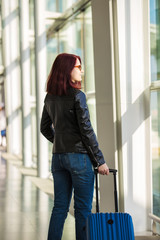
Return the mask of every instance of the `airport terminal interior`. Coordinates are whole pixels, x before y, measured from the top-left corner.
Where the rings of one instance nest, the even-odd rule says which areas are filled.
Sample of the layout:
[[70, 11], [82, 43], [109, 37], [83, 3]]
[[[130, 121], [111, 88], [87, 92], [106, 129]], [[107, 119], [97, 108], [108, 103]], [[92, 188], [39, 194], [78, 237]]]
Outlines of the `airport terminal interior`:
[[[72, 53], [81, 57], [84, 73], [82, 77], [82, 89], [85, 93], [90, 114], [91, 122], [108, 166], [118, 170], [117, 182], [119, 211], [128, 213], [132, 216], [136, 240], [145, 240], [160, 239], [160, 78], [160, 0], [154, 0], [4, 0], [0, 0], [0, 7], [0, 240], [43, 240], [47, 239], [49, 221], [53, 206], [54, 193], [53, 188], [53, 181], [51, 172], [52, 144], [45, 139], [40, 132], [40, 123], [46, 90], [46, 81], [54, 60], [59, 53]], [[99, 176], [99, 182], [100, 212], [114, 212], [113, 177], [109, 176]], [[75, 227], [73, 200], [64, 227], [62, 240], [75, 240]], [[94, 192], [93, 207], [95, 213], [95, 194]]]

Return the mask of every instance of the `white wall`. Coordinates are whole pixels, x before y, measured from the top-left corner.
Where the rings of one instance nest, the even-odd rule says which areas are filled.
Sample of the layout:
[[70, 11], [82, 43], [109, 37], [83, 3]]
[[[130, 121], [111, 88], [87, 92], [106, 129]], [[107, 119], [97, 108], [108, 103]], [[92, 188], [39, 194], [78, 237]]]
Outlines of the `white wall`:
[[[134, 222], [135, 232], [141, 232], [150, 229], [150, 223], [148, 219], [148, 214], [151, 210], [151, 169], [150, 146], [150, 109], [149, 104], [150, 95], [149, 86], [150, 82], [149, 47], [149, 5], [148, 1], [142, 0], [131, 0], [107, 1], [101, 0], [99, 2], [92, 0], [93, 20], [93, 29], [95, 68], [97, 121], [97, 130], [99, 142], [107, 161], [108, 165], [111, 167], [117, 166], [116, 161], [116, 152], [118, 152], [119, 188], [119, 198], [121, 210], [131, 214]], [[113, 200], [111, 196], [112, 187], [112, 182], [111, 177], [108, 178], [102, 177], [100, 182], [101, 198], [101, 211], [113, 211]], [[118, 114], [120, 114], [120, 118], [118, 123]], [[116, 135], [121, 131], [121, 136]], [[117, 147], [116, 143], [118, 139]]]
[[148, 214], [151, 208], [151, 169], [150, 146], [150, 109], [149, 105], [150, 93], [149, 89], [150, 79], [150, 75], [149, 71], [150, 67], [149, 60], [149, 7], [148, 1], [138, 0], [128, 0], [126, 1], [122, 0], [117, 2], [118, 10], [118, 26], [119, 48], [119, 55], [120, 87], [121, 102], [120, 104], [121, 110], [122, 132], [122, 148], [123, 170], [124, 192], [124, 209], [126, 212], [130, 212], [133, 217], [135, 227], [135, 231], [140, 232], [149, 229], [149, 221], [147, 224]]

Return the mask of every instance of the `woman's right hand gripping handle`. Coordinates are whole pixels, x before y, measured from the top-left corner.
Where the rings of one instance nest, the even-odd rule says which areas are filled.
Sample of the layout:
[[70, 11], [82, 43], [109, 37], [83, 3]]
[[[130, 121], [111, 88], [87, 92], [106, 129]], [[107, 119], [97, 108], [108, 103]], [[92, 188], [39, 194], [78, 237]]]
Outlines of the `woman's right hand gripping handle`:
[[104, 175], [109, 175], [109, 169], [106, 163], [103, 164], [98, 167], [98, 173]]

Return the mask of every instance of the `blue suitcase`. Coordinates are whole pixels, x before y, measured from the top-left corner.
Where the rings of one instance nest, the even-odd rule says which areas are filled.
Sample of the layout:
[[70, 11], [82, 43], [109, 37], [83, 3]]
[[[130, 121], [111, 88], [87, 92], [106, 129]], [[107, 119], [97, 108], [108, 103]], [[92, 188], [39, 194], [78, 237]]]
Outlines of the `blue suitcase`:
[[87, 240], [134, 240], [134, 230], [131, 216], [129, 214], [125, 213], [119, 213], [118, 210], [118, 202], [117, 191], [116, 176], [117, 170], [111, 169], [110, 168], [110, 172], [112, 172], [114, 177], [114, 191], [115, 209], [115, 213], [99, 213], [98, 192], [98, 180], [97, 173], [95, 173], [96, 179], [96, 213], [88, 216], [86, 226], [87, 232]]

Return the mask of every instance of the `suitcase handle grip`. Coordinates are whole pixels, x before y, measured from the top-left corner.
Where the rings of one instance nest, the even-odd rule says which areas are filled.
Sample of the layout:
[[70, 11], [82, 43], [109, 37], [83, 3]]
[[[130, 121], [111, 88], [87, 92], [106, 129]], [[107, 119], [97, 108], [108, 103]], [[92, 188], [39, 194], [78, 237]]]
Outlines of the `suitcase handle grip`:
[[113, 169], [109, 168], [109, 172], [115, 174], [118, 172], [117, 169]]
[[[109, 172], [115, 174], [119, 171], [117, 169], [113, 169], [109, 168]], [[94, 168], [95, 173], [98, 173], [98, 168], [96, 168], [98, 167]]]
[[[118, 212], [118, 200], [117, 187], [117, 183], [116, 178], [117, 170], [115, 169], [109, 169], [109, 172], [112, 173], [113, 173], [114, 179], [114, 194], [115, 208], [115, 212]], [[98, 189], [98, 170], [96, 167], [95, 172], [96, 188], [96, 212], [99, 212], [99, 204]]]

